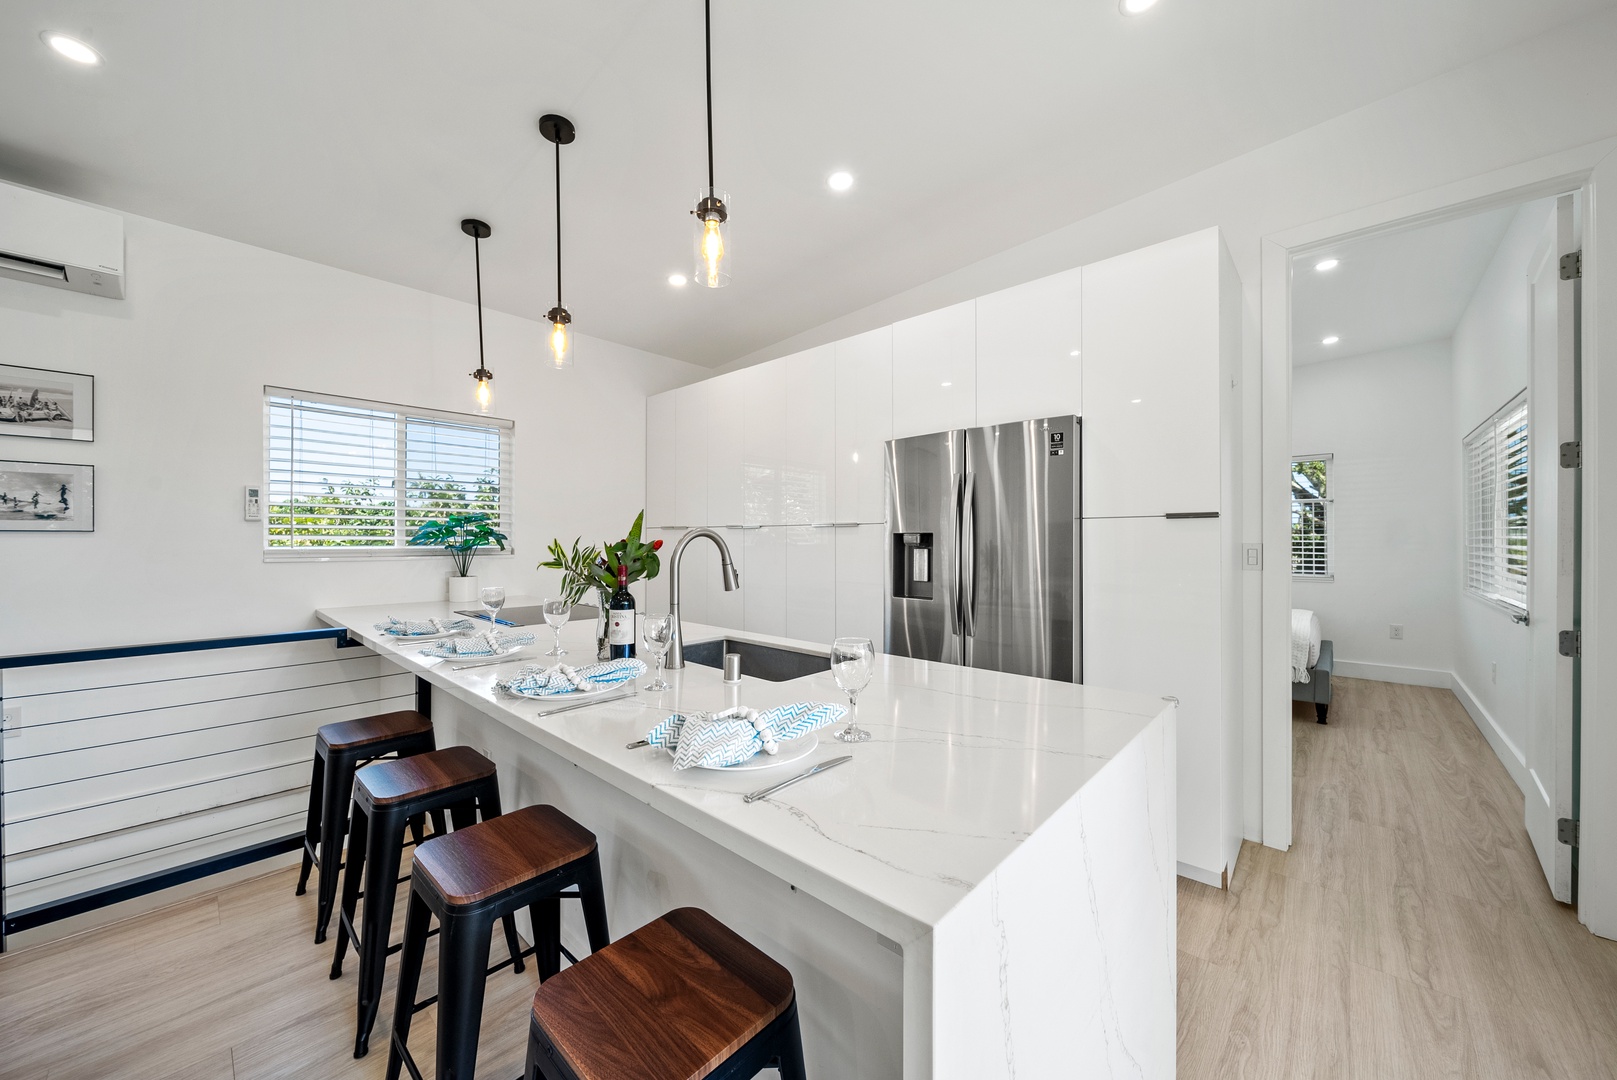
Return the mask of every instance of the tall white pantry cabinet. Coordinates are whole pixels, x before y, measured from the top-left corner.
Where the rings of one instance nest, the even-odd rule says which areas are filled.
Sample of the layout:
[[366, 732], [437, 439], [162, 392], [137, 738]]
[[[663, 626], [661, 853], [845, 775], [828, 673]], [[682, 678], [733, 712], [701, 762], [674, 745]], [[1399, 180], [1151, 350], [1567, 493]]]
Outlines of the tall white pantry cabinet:
[[1211, 885], [1222, 884], [1239, 850], [1240, 733], [1239, 420], [1240, 284], [1218, 230], [1209, 229], [653, 397], [647, 403], [647, 526], [671, 545], [685, 529], [705, 524], [720, 531], [738, 562], [743, 589], [725, 594], [708, 552], [686, 560], [683, 613], [691, 620], [821, 642], [847, 634], [883, 640], [886, 529], [883, 444], [894, 437], [1070, 413], [1082, 415], [1083, 682], [1178, 699], [1178, 872]]

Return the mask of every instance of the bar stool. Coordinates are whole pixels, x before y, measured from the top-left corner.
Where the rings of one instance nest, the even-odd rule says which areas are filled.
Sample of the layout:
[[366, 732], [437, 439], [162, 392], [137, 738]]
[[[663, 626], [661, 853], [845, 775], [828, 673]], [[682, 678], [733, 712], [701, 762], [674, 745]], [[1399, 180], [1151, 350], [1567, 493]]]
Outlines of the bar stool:
[[[554, 806], [532, 806], [425, 843], [416, 850], [411, 877], [411, 897], [401, 957], [387, 1080], [398, 1080], [402, 1064], [408, 1063], [412, 1077], [422, 1076], [406, 1046], [414, 1013], [437, 1002], [437, 1077], [469, 1080], [474, 1074], [486, 978], [507, 965], [487, 966], [493, 920], [527, 906], [534, 922], [534, 954], [542, 981], [556, 975], [560, 967], [560, 900], [566, 896], [580, 899], [592, 953], [606, 948], [610, 940], [595, 836]], [[435, 915], [440, 922], [438, 994], [422, 1002], [415, 1002], [430, 922]]]
[[[457, 746], [366, 766], [355, 773], [348, 856], [345, 867], [336, 946], [330, 977], [338, 980], [350, 938], [354, 940], [359, 957], [358, 1020], [354, 1057], [365, 1056], [379, 1006], [387, 956], [399, 949], [388, 944], [405, 835], [411, 819], [448, 810], [455, 829], [471, 828], [479, 815], [485, 822], [500, 817], [496, 765], [471, 747]], [[513, 917], [504, 918], [505, 935], [515, 971], [524, 970]], [[359, 897], [365, 897], [362, 934], [355, 929], [354, 916]]]
[[671, 912], [542, 983], [534, 998], [524, 1080], [588, 1080], [623, 1077], [638, 1080], [745, 1080], [765, 1068], [778, 1067], [782, 1080], [806, 1080], [794, 986], [790, 973], [704, 911], [686, 907]]
[[[312, 867], [318, 867], [316, 944], [324, 943], [337, 894], [343, 839], [347, 829], [354, 773], [363, 763], [391, 755], [403, 757], [430, 751], [436, 747], [430, 719], [417, 711], [399, 711], [321, 726], [318, 731], [310, 786], [302, 864], [295, 895], [304, 895]], [[435, 823], [442, 831], [442, 820]]]

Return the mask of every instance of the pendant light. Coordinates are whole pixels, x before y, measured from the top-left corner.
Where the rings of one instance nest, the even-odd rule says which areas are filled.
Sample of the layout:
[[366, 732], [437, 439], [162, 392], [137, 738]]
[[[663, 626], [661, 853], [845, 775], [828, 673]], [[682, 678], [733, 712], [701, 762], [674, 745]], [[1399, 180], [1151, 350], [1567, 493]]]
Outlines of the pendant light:
[[692, 212], [697, 221], [695, 260], [695, 280], [706, 287], [719, 288], [729, 284], [731, 264], [728, 223], [730, 196], [714, 187], [711, 57], [711, 0], [704, 0], [706, 73], [708, 186], [699, 193], [696, 207]]
[[475, 394], [480, 412], [487, 413], [491, 403], [491, 385], [494, 375], [487, 369], [484, 357], [483, 313], [481, 301], [480, 240], [491, 236], [491, 227], [481, 220], [470, 218], [462, 220], [460, 224], [462, 231], [474, 239], [474, 265], [476, 269], [476, 287], [479, 345], [479, 367], [470, 375], [477, 383]]
[[574, 142], [576, 135], [574, 125], [565, 117], [555, 114], [546, 114], [539, 119], [539, 128], [543, 136], [555, 145], [556, 258], [557, 266], [557, 303], [546, 315], [552, 326], [547, 342], [554, 366], [559, 369], [570, 367], [573, 361], [573, 337], [569, 330], [571, 315], [562, 304], [561, 194], [560, 189], [560, 146]]

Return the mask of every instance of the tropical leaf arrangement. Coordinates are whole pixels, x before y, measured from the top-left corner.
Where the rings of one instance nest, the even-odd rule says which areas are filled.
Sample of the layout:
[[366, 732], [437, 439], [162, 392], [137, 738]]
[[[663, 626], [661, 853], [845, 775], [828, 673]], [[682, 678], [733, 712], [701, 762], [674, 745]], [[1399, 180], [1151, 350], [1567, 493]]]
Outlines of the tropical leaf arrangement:
[[629, 582], [655, 579], [660, 571], [660, 558], [657, 553], [664, 544], [660, 539], [647, 543], [642, 540], [644, 511], [636, 517], [627, 537], [614, 543], [604, 543], [599, 547], [582, 545], [581, 538], [575, 538], [570, 551], [564, 548], [559, 539], [554, 539], [549, 546], [550, 559], [539, 564], [540, 568], [562, 571], [562, 598], [577, 605], [592, 588], [604, 598], [616, 590], [620, 567], [627, 567]]
[[460, 577], [468, 576], [472, 561], [477, 551], [483, 547], [497, 545], [500, 550], [505, 550], [506, 535], [493, 527], [493, 517], [485, 513], [448, 515], [443, 521], [431, 520], [424, 523], [410, 536], [408, 543], [413, 546], [441, 546], [450, 556]]

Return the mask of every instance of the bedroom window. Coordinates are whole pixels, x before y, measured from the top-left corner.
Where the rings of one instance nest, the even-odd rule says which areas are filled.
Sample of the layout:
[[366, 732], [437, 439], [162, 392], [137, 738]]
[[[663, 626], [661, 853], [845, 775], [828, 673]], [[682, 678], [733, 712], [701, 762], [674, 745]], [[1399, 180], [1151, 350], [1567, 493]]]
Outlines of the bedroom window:
[[510, 421], [267, 387], [264, 393], [265, 423], [264, 547], [267, 560], [440, 554], [439, 549], [407, 547], [408, 537], [425, 521], [459, 513], [488, 513], [501, 531], [511, 532], [510, 484], [513, 426]]
[[1465, 590], [1470, 593], [1515, 615], [1526, 614], [1528, 589], [1529, 433], [1527, 398], [1524, 390], [1465, 437], [1463, 444], [1465, 464]]
[[1328, 475], [1332, 455], [1327, 454], [1296, 458], [1293, 462], [1291, 520], [1293, 577], [1317, 581], [1333, 579], [1331, 543], [1331, 526], [1332, 515]]

